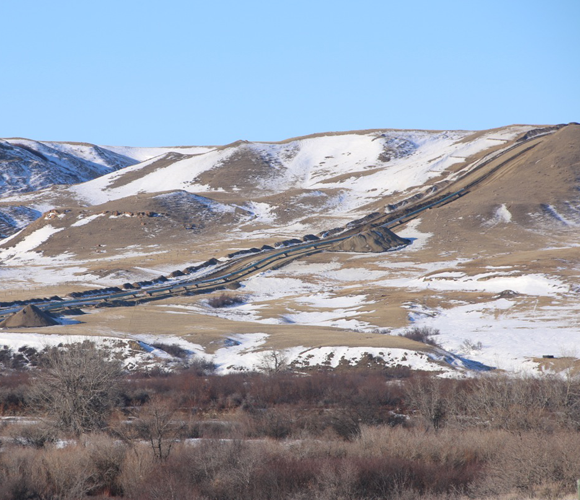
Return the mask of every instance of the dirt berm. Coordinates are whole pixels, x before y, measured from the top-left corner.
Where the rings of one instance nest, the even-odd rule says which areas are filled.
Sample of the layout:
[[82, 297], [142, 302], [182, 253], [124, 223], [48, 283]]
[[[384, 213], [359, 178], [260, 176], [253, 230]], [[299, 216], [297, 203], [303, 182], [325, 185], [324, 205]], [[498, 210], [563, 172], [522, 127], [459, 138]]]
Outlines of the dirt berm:
[[330, 251], [357, 252], [383, 252], [406, 246], [412, 241], [398, 236], [387, 228], [383, 227], [379, 227], [366, 232], [360, 233], [340, 242], [338, 242], [330, 247]]
[[27, 305], [22, 309], [6, 318], [4, 321], [0, 322], [0, 328], [11, 328], [34, 327], [52, 326], [60, 324], [47, 314], [42, 311], [37, 307], [33, 305]]

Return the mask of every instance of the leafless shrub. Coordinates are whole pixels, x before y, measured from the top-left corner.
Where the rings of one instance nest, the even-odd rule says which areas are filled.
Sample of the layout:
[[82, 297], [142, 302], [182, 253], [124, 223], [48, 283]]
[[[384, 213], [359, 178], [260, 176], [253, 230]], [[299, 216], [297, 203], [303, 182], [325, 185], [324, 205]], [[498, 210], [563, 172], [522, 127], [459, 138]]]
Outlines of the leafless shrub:
[[292, 433], [293, 423], [291, 413], [282, 408], [274, 408], [272, 409], [258, 409], [246, 414], [245, 423], [245, 429], [249, 436], [260, 437], [265, 436], [277, 439], [282, 439], [288, 437]]
[[349, 441], [354, 439], [360, 435], [360, 420], [356, 412], [343, 410], [334, 410], [331, 415], [331, 427], [338, 436], [343, 439]]
[[183, 359], [187, 358], [190, 353], [189, 351], [176, 344], [158, 343], [160, 342], [151, 344], [151, 346], [161, 350], [173, 356], [178, 358]]
[[137, 442], [129, 449], [108, 437], [100, 435], [88, 435], [79, 442], [60, 449], [47, 448], [36, 450], [14, 447], [7, 453], [0, 453], [0, 500], [45, 498], [56, 499], [121, 496], [130, 499], [214, 499], [257, 500], [273, 498], [306, 499], [375, 499], [410, 500], [416, 498], [436, 500], [458, 500], [462, 498], [571, 498], [580, 467], [576, 459], [580, 436], [577, 432], [558, 431], [551, 435], [523, 431], [519, 434], [493, 429], [461, 430], [446, 428], [436, 433], [426, 433], [416, 428], [406, 429], [362, 425], [359, 437], [350, 441], [320, 440], [282, 441], [203, 440], [194, 446], [176, 442], [170, 455], [163, 461], [156, 460], [147, 444]]
[[97, 476], [88, 450], [82, 446], [77, 445], [61, 449], [50, 449], [43, 452], [34, 459], [32, 480], [36, 490], [41, 493], [40, 498], [50, 498], [66, 500], [74, 500], [84, 497], [97, 486], [96, 482]]
[[553, 435], [549, 435], [536, 433], [510, 434], [505, 435], [503, 441], [499, 446], [495, 458], [488, 463], [488, 470], [480, 491], [490, 496], [510, 492], [517, 491], [533, 497], [552, 499], [559, 499], [572, 492], [577, 479], [580, 475], [580, 465], [577, 459], [577, 451], [580, 444], [580, 436], [575, 432], [560, 432]]
[[244, 298], [238, 295], [234, 295], [223, 293], [218, 296], [213, 297], [208, 300], [207, 304], [214, 308], [220, 308], [243, 304], [245, 302]]
[[10, 434], [15, 444], [26, 447], [41, 448], [53, 443], [57, 440], [57, 433], [54, 427], [40, 422], [38, 423], [27, 423], [23, 425], [16, 425], [11, 428]]
[[449, 406], [449, 402], [444, 392], [444, 387], [449, 382], [429, 377], [418, 377], [406, 383], [406, 398], [409, 406], [419, 412], [426, 422], [436, 430], [442, 427], [448, 415]]
[[125, 461], [127, 450], [125, 445], [121, 442], [103, 434], [91, 435], [85, 438], [83, 444], [88, 451], [93, 471], [93, 478], [94, 486], [91, 493], [96, 494], [96, 493], [107, 496], [116, 496], [122, 494], [122, 488], [120, 482], [120, 477]]
[[0, 500], [29, 499], [40, 498], [32, 479], [33, 475], [33, 463], [35, 455], [34, 451], [30, 449], [16, 448], [12, 448], [9, 453], [4, 452], [0, 454]]
[[[320, 372], [298, 375], [288, 371], [269, 374], [249, 373], [222, 376], [206, 375], [196, 370], [126, 376], [126, 411], [109, 420], [108, 432], [115, 432], [115, 438], [87, 433], [57, 450], [39, 434], [21, 435], [23, 448], [5, 439], [0, 454], [0, 499], [81, 498], [85, 496], [121, 496], [134, 499], [264, 499], [269, 498], [310, 499], [388, 498], [392, 500], [482, 498], [563, 498], [571, 494], [580, 469], [576, 456], [580, 443], [578, 428], [580, 385], [575, 378], [486, 376], [463, 380], [444, 380], [420, 375], [393, 381], [387, 373], [374, 371]], [[202, 438], [194, 444], [185, 441], [189, 436]], [[393, 426], [395, 416], [408, 424]]]
[[149, 448], [145, 445], [135, 444], [127, 455], [123, 464], [123, 467], [118, 477], [118, 481], [125, 497], [133, 499], [146, 499], [148, 485], [155, 482], [154, 475], [159, 466], [159, 462], [155, 460]]
[[456, 417], [463, 416], [463, 424], [473, 424], [511, 431], [538, 430], [551, 432], [558, 427], [575, 427], [578, 413], [579, 398], [566, 382], [560, 378], [546, 376], [541, 378], [527, 377], [482, 376], [470, 382], [464, 389], [453, 393], [455, 404], [454, 412]]
[[72, 344], [65, 349], [53, 348], [43, 357], [42, 370], [33, 382], [31, 390], [31, 402], [40, 410], [46, 413], [59, 428], [80, 436], [83, 432], [101, 429], [107, 427], [107, 419], [117, 400], [117, 390], [121, 371], [119, 363], [106, 361], [106, 353], [97, 349], [93, 343], [85, 342], [81, 344]]
[[440, 330], [436, 329], [424, 326], [426, 327], [414, 327], [400, 335], [411, 340], [438, 347], [441, 347], [432, 337], [440, 334]]
[[159, 398], [155, 398], [142, 408], [140, 409], [138, 417], [132, 424], [139, 438], [144, 439], [150, 444], [153, 455], [157, 460], [166, 460], [170, 453], [172, 448], [182, 435], [185, 427], [184, 423], [174, 418], [176, 413], [176, 408], [163, 401]]
[[184, 369], [195, 373], [199, 376], [206, 376], [214, 373], [217, 369], [217, 365], [213, 362], [208, 360], [201, 357], [190, 357], [184, 365]]
[[465, 339], [462, 343], [460, 347], [462, 351], [466, 352], [479, 351], [483, 348], [483, 345], [481, 341], [474, 342], [468, 339]]
[[0, 374], [0, 414], [5, 415], [16, 415], [25, 411], [29, 387], [29, 375], [27, 372], [15, 371]]

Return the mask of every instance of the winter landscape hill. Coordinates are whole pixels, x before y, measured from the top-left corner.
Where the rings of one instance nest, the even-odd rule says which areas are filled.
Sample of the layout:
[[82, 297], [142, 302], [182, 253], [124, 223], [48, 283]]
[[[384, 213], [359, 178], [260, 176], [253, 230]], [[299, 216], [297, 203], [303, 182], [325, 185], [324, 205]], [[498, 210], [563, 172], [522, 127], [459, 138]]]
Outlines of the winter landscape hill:
[[[58, 325], [22, 328], [11, 326], [0, 330], [0, 347], [40, 346], [90, 336], [123, 353], [127, 364], [172, 363], [172, 355], [155, 345], [180, 345], [193, 357], [213, 360], [222, 372], [260, 368], [272, 354], [299, 368], [353, 365], [398, 365], [450, 374], [494, 368], [511, 371], [563, 370], [575, 366], [580, 332], [580, 124], [550, 126], [515, 125], [482, 131], [373, 130], [320, 134], [271, 143], [239, 141], [225, 146], [146, 148], [114, 147], [15, 139], [0, 139], [0, 314], [6, 316], [36, 298], [39, 307], [59, 314]], [[399, 336], [415, 326], [433, 334], [440, 348]], [[199, 294], [195, 282], [216, 279]], [[248, 267], [229, 281], [217, 278]], [[109, 296], [133, 290], [133, 295]]]

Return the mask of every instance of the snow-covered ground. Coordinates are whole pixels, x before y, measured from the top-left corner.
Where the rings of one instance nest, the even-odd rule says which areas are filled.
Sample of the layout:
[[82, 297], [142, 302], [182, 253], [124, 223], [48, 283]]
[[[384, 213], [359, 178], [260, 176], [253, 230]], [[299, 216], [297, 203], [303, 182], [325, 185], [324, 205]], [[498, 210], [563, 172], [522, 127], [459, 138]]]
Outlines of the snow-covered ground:
[[[264, 349], [263, 344], [267, 341], [268, 334], [255, 333], [251, 334], [232, 334], [223, 340], [223, 347], [219, 348], [212, 354], [208, 354], [201, 345], [189, 342], [179, 337], [147, 335], [137, 335], [120, 337], [53, 335], [34, 333], [16, 333], [0, 332], [0, 348], [9, 349], [16, 352], [23, 347], [29, 347], [41, 352], [45, 348], [89, 341], [108, 352], [111, 359], [122, 359], [124, 367], [128, 369], [151, 367], [155, 365], [164, 365], [170, 368], [181, 363], [199, 360], [213, 363], [218, 374], [246, 371], [265, 371], [277, 368], [272, 361], [274, 355], [279, 363], [299, 369], [319, 366], [336, 367], [342, 364], [356, 365], [369, 359], [380, 359], [385, 366], [407, 366], [413, 369], [440, 372], [442, 376], [454, 376], [458, 373], [467, 373], [469, 362], [458, 356], [450, 356], [443, 351], [430, 353], [414, 351], [407, 349], [353, 347], [343, 346], [314, 348], [299, 346], [278, 351]], [[162, 350], [165, 345], [177, 345], [187, 352], [187, 359], [176, 358]]]
[[[420, 231], [416, 220], [400, 231], [400, 236], [414, 239], [412, 245], [393, 254], [372, 255], [372, 269], [364, 264], [367, 255], [351, 254], [347, 268], [337, 258], [321, 263], [295, 262], [279, 270], [271, 270], [246, 280], [239, 292], [247, 301], [233, 307], [213, 308], [204, 300], [191, 305], [167, 304], [156, 306], [170, 314], [212, 315], [231, 320], [267, 325], [280, 324], [313, 325], [365, 332], [388, 331], [385, 325], [376, 325], [362, 314], [363, 310], [378, 307], [361, 287], [361, 282], [370, 290], [391, 290], [403, 288], [436, 294], [452, 292], [485, 295], [488, 299], [450, 301], [444, 308], [423, 302], [409, 302], [406, 307], [412, 324], [440, 330], [437, 341], [447, 351], [490, 366], [514, 372], [536, 370], [529, 358], [547, 355], [576, 356], [580, 328], [580, 303], [578, 299], [578, 287], [545, 273], [526, 273], [520, 268], [509, 266], [491, 267], [477, 274], [468, 274], [461, 266], [466, 259], [446, 260], [424, 263], [412, 262], [413, 255], [427, 244], [432, 235]], [[177, 343], [196, 356], [215, 362], [220, 372], [260, 368], [268, 354], [264, 346], [267, 334], [232, 334], [221, 348], [209, 356], [202, 347], [179, 338], [121, 335], [127, 339], [133, 338], [145, 342]], [[297, 366], [318, 363], [334, 366], [343, 358], [355, 364], [368, 354], [385, 359], [385, 363], [400, 364], [422, 369], [439, 369], [425, 353], [392, 349], [341, 347], [309, 348], [298, 346], [284, 351], [283, 355]], [[48, 224], [17, 246], [3, 251], [0, 257], [8, 262], [17, 259], [19, 263], [32, 262], [38, 279], [52, 280], [74, 279], [83, 269], [68, 263], [56, 274], [55, 270], [65, 262], [47, 258], [42, 268], [43, 257], [35, 252], [31, 241], [37, 243], [53, 235], [54, 229]], [[0, 332], [0, 345], [13, 346], [55, 344], [73, 338], [54, 335]], [[161, 361], [168, 355], [154, 349], [135, 360], [129, 355], [129, 363]], [[271, 304], [285, 303], [285, 311], [274, 317], [269, 311]], [[159, 275], [165, 270], [144, 268], [143, 274]], [[0, 276], [9, 277], [10, 268], [0, 269]], [[391, 335], [403, 333], [405, 328], [390, 330]], [[29, 287], [31, 277], [23, 277]], [[84, 281], [98, 277], [83, 276]]]

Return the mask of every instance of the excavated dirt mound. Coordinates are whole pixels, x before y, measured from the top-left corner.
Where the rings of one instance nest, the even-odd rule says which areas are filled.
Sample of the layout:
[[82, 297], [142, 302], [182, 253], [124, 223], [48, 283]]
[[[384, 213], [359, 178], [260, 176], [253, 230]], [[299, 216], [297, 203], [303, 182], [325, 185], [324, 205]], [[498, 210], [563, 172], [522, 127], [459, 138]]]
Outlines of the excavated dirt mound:
[[379, 227], [367, 232], [364, 232], [337, 243], [331, 247], [331, 251], [356, 252], [369, 252], [376, 253], [383, 252], [408, 245], [412, 241], [400, 237], [385, 227]]
[[35, 327], [51, 326], [60, 324], [47, 314], [42, 311], [37, 307], [33, 305], [27, 305], [21, 310], [13, 314], [0, 323], [0, 328], [12, 328]]

